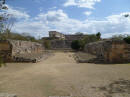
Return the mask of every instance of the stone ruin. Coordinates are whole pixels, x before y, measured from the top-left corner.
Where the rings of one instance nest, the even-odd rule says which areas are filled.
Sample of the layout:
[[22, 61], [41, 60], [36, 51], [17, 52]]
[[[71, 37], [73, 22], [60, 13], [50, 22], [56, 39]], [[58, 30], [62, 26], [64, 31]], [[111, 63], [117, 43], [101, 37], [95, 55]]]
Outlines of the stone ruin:
[[26, 41], [16, 40], [0, 40], [0, 53], [1, 57], [5, 60], [3, 61], [9, 62], [13, 62], [11, 61], [16, 62], [35, 62], [42, 57], [44, 48], [45, 47], [41, 46], [43, 45], [35, 42]]
[[123, 40], [103, 40], [105, 41], [101, 41], [87, 44], [84, 49], [85, 51], [86, 52], [97, 56], [96, 60], [94, 61], [101, 63], [99, 62], [103, 63], [101, 62], [108, 63], [126, 63], [130, 62], [130, 44], [125, 43]]
[[49, 31], [49, 36], [50, 38], [62, 40], [63, 39], [64, 40], [65, 39], [65, 35], [59, 32], [55, 31]]
[[88, 35], [72, 35], [74, 34], [70, 35], [65, 35], [59, 32], [55, 31], [49, 31], [49, 37], [43, 37], [43, 43], [45, 39], [46, 40], [50, 40], [51, 44], [51, 49], [61, 49], [62, 50], [71, 49], [71, 45], [72, 41], [77, 40], [83, 39], [83, 38], [87, 36]]

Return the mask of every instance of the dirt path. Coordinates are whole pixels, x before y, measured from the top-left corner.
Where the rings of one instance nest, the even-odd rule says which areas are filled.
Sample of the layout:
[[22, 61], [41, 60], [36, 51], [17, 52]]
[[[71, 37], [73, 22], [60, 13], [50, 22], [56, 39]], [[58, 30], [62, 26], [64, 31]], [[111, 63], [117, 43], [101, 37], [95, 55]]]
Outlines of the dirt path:
[[[0, 93], [9, 93], [18, 95], [18, 97], [41, 97], [58, 96], [62, 96], [91, 97], [120, 97], [125, 97], [130, 96], [130, 88], [129, 84], [125, 87], [124, 87], [126, 91], [120, 93], [119, 91], [113, 90], [111, 91], [116, 91], [116, 93], [109, 93], [111, 88], [110, 86], [109, 88], [109, 84], [113, 83], [116, 81], [122, 81], [122, 83], [129, 83], [130, 77], [130, 65], [128, 64], [107, 65], [85, 64], [80, 64], [76, 63], [72, 56], [73, 56], [73, 53], [69, 52], [64, 53], [62, 52], [58, 52], [53, 56], [52, 56], [48, 59], [35, 64], [29, 63], [14, 63], [8, 64], [8, 66], [4, 68], [4, 67], [0, 69]], [[120, 88], [120, 85], [117, 86]], [[101, 89], [103, 88], [104, 90]]]

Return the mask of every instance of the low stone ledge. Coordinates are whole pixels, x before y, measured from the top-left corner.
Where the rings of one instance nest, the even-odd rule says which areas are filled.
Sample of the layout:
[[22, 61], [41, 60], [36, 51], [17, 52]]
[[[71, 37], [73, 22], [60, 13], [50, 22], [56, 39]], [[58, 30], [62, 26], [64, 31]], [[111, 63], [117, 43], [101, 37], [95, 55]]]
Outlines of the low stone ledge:
[[95, 56], [87, 53], [81, 52], [76, 52], [74, 55], [74, 59], [79, 63], [93, 63], [95, 58], [97, 57]]
[[30, 54], [24, 54], [13, 56], [13, 61], [16, 62], [30, 62], [35, 63], [40, 61], [43, 60], [47, 59], [48, 57], [53, 55], [53, 53], [51, 52], [42, 52], [44, 53]]

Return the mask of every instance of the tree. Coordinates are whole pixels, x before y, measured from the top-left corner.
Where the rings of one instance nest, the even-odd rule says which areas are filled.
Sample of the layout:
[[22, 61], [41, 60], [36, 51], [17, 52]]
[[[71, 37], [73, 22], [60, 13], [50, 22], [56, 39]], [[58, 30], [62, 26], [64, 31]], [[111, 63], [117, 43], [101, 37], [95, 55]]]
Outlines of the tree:
[[8, 9], [6, 5], [5, 4], [5, 0], [0, 0], [0, 32], [2, 33], [4, 30], [4, 25], [5, 21], [9, 18], [7, 18], [8, 14], [6, 12], [7, 8]]
[[[0, 0], [0, 12], [2, 9], [6, 9], [6, 6], [4, 6], [5, 2], [5, 0]], [[0, 36], [1, 34], [1, 33], [3, 25], [2, 22], [3, 24], [4, 16], [3, 18], [0, 14]], [[0, 56], [0, 68], [2, 65], [6, 65], [5, 64], [3, 60], [3, 57]]]
[[114, 37], [113, 35], [111, 39], [118, 40], [122, 40], [127, 37], [125, 36], [127, 35], [114, 35]]
[[[7, 11], [8, 9], [6, 5], [5, 6], [5, 1], [7, 0], [0, 0], [0, 11], [1, 9], [0, 18], [0, 33], [7, 33], [5, 34], [6, 36], [4, 37], [9, 38], [10, 33], [15, 21], [15, 19], [13, 15], [14, 14], [9, 14]], [[2, 36], [2, 38], [3, 38], [3, 37]]]
[[91, 34], [93, 35], [87, 35], [83, 40], [85, 43], [86, 44], [93, 42], [95, 42], [99, 40], [95, 34]]
[[98, 40], [102, 39], [101, 38], [101, 33], [99, 31], [96, 35]]
[[74, 34], [76, 35], [85, 35], [81, 32], [77, 32], [77, 33]]

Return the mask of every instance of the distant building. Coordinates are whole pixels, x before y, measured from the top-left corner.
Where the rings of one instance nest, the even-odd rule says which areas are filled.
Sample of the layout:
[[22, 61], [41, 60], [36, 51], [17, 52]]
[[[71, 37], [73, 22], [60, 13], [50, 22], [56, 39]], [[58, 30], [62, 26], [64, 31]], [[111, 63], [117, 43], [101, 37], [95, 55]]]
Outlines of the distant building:
[[59, 32], [55, 31], [49, 31], [49, 37], [55, 39], [65, 39], [65, 35]]
[[71, 49], [71, 45], [72, 41], [76, 40], [80, 40], [87, 36], [88, 35], [80, 35], [82, 34], [79, 35], [75, 34], [71, 34], [65, 35], [59, 32], [55, 31], [49, 31], [49, 37], [44, 37], [42, 38], [44, 43], [44, 40], [50, 40], [51, 42], [51, 49]]

